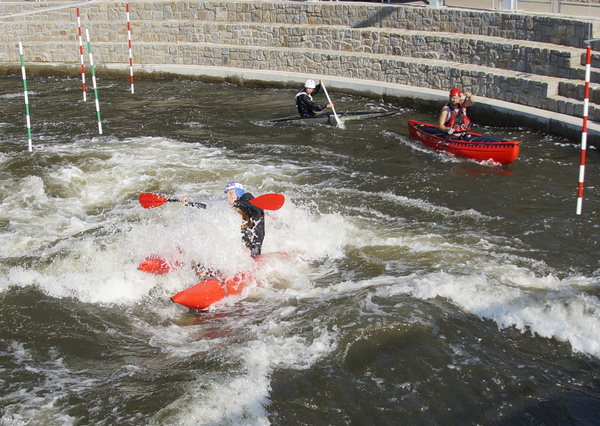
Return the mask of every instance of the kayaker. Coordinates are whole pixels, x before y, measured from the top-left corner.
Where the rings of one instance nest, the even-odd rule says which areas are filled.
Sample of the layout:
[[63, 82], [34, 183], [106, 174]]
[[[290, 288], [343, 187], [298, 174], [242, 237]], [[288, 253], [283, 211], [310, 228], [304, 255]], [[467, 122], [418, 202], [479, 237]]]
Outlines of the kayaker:
[[[454, 138], [464, 138], [473, 125], [468, 117], [466, 109], [474, 103], [474, 96], [470, 93], [463, 93], [459, 88], [454, 88], [450, 90], [449, 97], [449, 101], [442, 109], [439, 117], [438, 128], [442, 131], [450, 135]], [[464, 101], [460, 101], [464, 95]]]
[[297, 109], [301, 117], [307, 117], [314, 116], [316, 111], [321, 111], [326, 108], [331, 108], [335, 105], [332, 102], [325, 105], [318, 104], [313, 101], [313, 96], [319, 93], [323, 82], [321, 79], [318, 86], [312, 78], [305, 81], [305, 86], [301, 91], [297, 93], [295, 98]]
[[239, 182], [234, 181], [227, 184], [224, 191], [227, 197], [227, 203], [233, 206], [243, 218], [243, 222], [241, 226], [242, 234], [242, 239], [251, 256], [255, 257], [261, 254], [262, 246], [265, 234], [265, 226], [264, 211], [250, 202], [254, 197], [251, 193], [245, 192], [243, 185]]
[[[243, 219], [243, 222], [241, 226], [242, 240], [251, 256], [255, 257], [261, 254], [262, 246], [265, 234], [265, 228], [264, 211], [248, 201], [255, 199], [251, 193], [245, 192], [243, 185], [239, 182], [234, 181], [228, 183], [225, 187], [224, 191], [226, 195], [226, 199], [227, 203], [236, 209]], [[178, 200], [186, 205], [191, 199], [186, 196]]]

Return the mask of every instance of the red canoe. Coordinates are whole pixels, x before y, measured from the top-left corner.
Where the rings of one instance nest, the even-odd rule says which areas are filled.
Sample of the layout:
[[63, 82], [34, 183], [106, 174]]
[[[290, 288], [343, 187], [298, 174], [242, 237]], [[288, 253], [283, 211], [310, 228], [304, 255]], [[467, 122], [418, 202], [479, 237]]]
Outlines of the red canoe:
[[421, 141], [430, 147], [439, 150], [445, 151], [454, 155], [471, 159], [479, 162], [486, 161], [492, 161], [504, 165], [514, 162], [518, 156], [520, 147], [520, 141], [499, 139], [470, 132], [468, 133], [469, 137], [465, 139], [455, 139], [438, 129], [437, 126], [420, 122], [413, 120], [409, 120], [408, 125], [411, 136]]

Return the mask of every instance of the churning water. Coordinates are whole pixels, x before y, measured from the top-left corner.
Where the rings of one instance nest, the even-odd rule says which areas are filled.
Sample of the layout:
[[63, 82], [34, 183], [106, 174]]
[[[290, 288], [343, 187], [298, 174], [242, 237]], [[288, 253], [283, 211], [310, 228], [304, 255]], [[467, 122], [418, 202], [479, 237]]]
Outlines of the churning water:
[[[501, 123], [483, 132], [522, 140], [521, 156], [513, 165], [502, 167], [453, 158], [430, 150], [408, 137], [407, 118], [435, 122], [438, 111], [423, 113], [404, 106], [330, 92], [338, 111], [397, 109], [398, 115], [370, 121], [348, 123], [345, 130], [323, 125], [269, 123], [270, 119], [294, 114], [294, 90], [253, 89], [183, 80], [138, 80], [133, 96], [125, 80], [98, 80], [104, 135], [98, 135], [93, 99], [82, 103], [79, 79], [36, 77], [28, 81], [34, 151], [28, 152], [20, 77], [0, 78], [0, 201], [0, 424], [88, 425], [318, 424], [595, 424], [600, 416], [600, 265], [599, 261], [600, 159], [597, 149], [589, 149], [583, 215], [575, 216], [579, 147], [560, 138]], [[139, 272], [136, 265], [149, 254], [179, 257], [183, 262], [200, 261], [232, 274], [252, 266], [239, 240], [239, 217], [222, 202], [225, 182], [241, 180], [255, 196], [275, 191], [287, 196], [283, 209], [268, 214], [264, 252], [288, 254], [269, 256], [242, 297], [229, 298], [205, 312], [193, 312], [171, 302], [169, 296], [197, 282], [192, 270], [185, 267], [160, 277]], [[136, 200], [141, 191], [209, 200], [205, 211], [170, 202], [156, 209], [143, 209]]]

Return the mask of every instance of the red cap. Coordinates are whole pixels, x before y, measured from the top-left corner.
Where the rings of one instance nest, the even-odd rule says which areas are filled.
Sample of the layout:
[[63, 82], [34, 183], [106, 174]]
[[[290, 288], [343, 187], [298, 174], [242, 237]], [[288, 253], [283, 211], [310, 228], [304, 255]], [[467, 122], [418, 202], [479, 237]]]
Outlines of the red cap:
[[454, 88], [450, 90], [449, 96], [461, 96], [462, 92], [461, 90], [457, 88]]

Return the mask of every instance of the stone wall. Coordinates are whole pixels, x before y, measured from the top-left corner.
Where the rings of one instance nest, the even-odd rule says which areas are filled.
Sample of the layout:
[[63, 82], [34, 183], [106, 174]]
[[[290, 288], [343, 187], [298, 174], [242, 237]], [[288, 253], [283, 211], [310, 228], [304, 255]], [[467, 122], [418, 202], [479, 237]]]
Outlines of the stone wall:
[[[212, 22], [229, 22], [324, 26], [340, 26], [352, 28], [385, 28], [489, 36], [518, 40], [526, 40], [581, 48], [585, 47], [584, 40], [592, 38], [598, 33], [598, 22], [588, 22], [584, 20], [558, 16], [461, 9], [394, 5], [387, 5], [379, 3], [337, 2], [242, 1], [164, 1], [141, 0], [130, 2], [132, 21], [160, 22], [163, 27], [182, 27], [187, 22], [207, 21]], [[75, 20], [74, 7], [60, 8], [65, 6], [65, 2], [7, 3], [2, 2], [0, 6], [3, 27], [10, 30], [0, 33], [0, 41], [8, 41], [13, 37], [33, 34], [35, 28], [58, 29]], [[82, 23], [95, 23], [101, 25], [102, 36], [108, 36], [117, 30], [124, 17], [124, 8], [122, 3], [111, 2], [90, 4], [80, 4]]]

